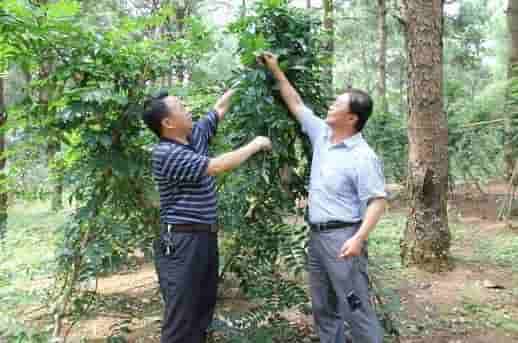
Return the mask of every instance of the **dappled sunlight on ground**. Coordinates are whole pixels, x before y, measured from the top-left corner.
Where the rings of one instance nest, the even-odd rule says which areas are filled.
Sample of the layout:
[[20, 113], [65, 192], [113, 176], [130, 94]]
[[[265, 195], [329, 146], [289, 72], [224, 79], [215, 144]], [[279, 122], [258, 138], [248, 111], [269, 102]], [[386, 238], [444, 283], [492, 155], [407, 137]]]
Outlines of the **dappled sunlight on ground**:
[[[399, 258], [399, 242], [405, 223], [405, 207], [392, 207], [374, 232], [369, 245], [371, 268], [379, 286], [389, 291], [386, 301], [399, 304], [392, 315], [401, 332], [401, 343], [505, 343], [518, 342], [518, 272], [518, 233], [508, 229], [488, 213], [496, 213], [496, 205], [481, 212], [480, 208], [487, 207], [487, 198], [475, 205], [472, 196], [469, 201], [450, 202], [450, 226], [452, 233], [452, 252], [455, 268], [450, 272], [431, 274], [416, 269], [402, 267]], [[140, 256], [133, 265], [123, 271], [99, 278], [95, 305], [90, 315], [79, 321], [72, 329], [70, 342], [79, 342], [83, 337], [89, 342], [105, 342], [108, 336], [123, 336], [130, 342], [159, 342], [162, 305], [154, 265]], [[0, 285], [0, 292], [11, 296], [16, 293], [25, 298], [51, 284], [48, 274], [52, 269], [47, 261], [51, 261], [56, 237], [55, 228], [65, 221], [66, 213], [52, 215], [45, 204], [37, 203], [28, 213], [25, 206], [13, 207], [10, 222], [10, 229], [5, 243], [9, 248], [0, 252], [0, 271], [13, 276], [8, 285]], [[238, 317], [256, 309], [258, 305], [246, 299], [240, 290], [235, 279], [230, 276], [221, 286], [218, 308], [218, 318]], [[311, 315], [291, 309], [279, 315], [310, 342], [314, 335]], [[18, 303], [10, 298], [10, 305], [22, 309], [38, 308], [39, 297], [35, 296]], [[34, 321], [21, 310], [14, 312], [28, 320], [25, 324], [38, 326], [46, 310], [41, 308], [36, 313], [40, 319]], [[225, 342], [216, 329], [217, 342]], [[287, 342], [307, 342], [303, 338]]]

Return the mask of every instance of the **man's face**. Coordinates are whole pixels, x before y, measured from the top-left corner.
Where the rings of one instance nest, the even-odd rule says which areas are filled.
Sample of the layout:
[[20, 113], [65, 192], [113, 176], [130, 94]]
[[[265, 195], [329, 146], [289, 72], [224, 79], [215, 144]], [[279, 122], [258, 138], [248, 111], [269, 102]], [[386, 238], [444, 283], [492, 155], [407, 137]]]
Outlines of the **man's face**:
[[350, 101], [350, 97], [349, 93], [345, 93], [338, 96], [329, 108], [326, 120], [325, 120], [328, 125], [332, 127], [342, 127], [346, 126], [349, 127], [353, 127], [358, 119], [356, 115], [350, 112], [350, 107], [349, 105]]
[[190, 132], [193, 126], [192, 117], [191, 113], [184, 106], [179, 99], [173, 96], [169, 96], [164, 99], [168, 109], [168, 116], [162, 120], [162, 124], [164, 128], [173, 129], [177, 131], [184, 132]]

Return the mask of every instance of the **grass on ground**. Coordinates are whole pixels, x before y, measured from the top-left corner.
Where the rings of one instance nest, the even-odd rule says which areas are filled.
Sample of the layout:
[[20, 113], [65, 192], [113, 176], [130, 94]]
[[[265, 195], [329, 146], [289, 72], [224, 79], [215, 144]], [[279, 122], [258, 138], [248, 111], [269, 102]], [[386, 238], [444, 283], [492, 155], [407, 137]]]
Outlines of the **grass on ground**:
[[[502, 336], [518, 337], [517, 306], [518, 287], [513, 285], [500, 290], [488, 289], [480, 285], [488, 275], [493, 275], [511, 278], [518, 265], [518, 233], [504, 230], [485, 231], [479, 225], [461, 224], [452, 220], [449, 225], [452, 232], [452, 254], [457, 266], [453, 272], [436, 275], [424, 273], [414, 268], [404, 268], [400, 263], [399, 246], [406, 219], [404, 213], [390, 212], [379, 224], [369, 240], [370, 269], [403, 337], [416, 337], [415, 342], [434, 342], [423, 340], [442, 334], [452, 337], [463, 337], [473, 332], [502, 332]], [[52, 274], [55, 266], [53, 262], [55, 246], [60, 237], [59, 229], [66, 219], [67, 212], [51, 213], [49, 203], [39, 202], [28, 204], [16, 204], [10, 208], [8, 230], [5, 240], [1, 243], [0, 256], [0, 297], [2, 301], [0, 308], [0, 333], [19, 329], [24, 319], [24, 309], [28, 309], [45, 303], [45, 289], [42, 281]], [[153, 303], [135, 304], [129, 307], [133, 299], [118, 299], [125, 294], [119, 293], [116, 300], [100, 296], [98, 303], [99, 315], [121, 313], [137, 318], [159, 317], [157, 309], [161, 306], [157, 297], [153, 297]], [[273, 328], [266, 328], [247, 338], [251, 342], [275, 342], [278, 337], [289, 343], [292, 332], [287, 327]], [[465, 270], [471, 278], [450, 293], [453, 299], [440, 299], [441, 293], [454, 283], [453, 276]], [[159, 324], [152, 324], [153, 337], [157, 337]]]
[[34, 202], [30, 203], [18, 203], [10, 206], [6, 236], [0, 243], [0, 297], [2, 303], [0, 307], [0, 332], [7, 333], [20, 329], [21, 324], [24, 320], [26, 311], [45, 304], [46, 290], [47, 284], [44, 280], [51, 276], [55, 268], [54, 259], [55, 246], [59, 236], [59, 229], [66, 220], [66, 210], [54, 214], [50, 209], [50, 204], [46, 202]]

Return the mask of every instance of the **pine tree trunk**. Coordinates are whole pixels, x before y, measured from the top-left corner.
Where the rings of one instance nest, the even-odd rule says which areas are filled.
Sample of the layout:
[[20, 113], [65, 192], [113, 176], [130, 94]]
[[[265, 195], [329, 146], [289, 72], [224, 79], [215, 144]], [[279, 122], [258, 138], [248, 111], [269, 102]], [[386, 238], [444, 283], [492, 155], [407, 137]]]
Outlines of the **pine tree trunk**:
[[[4, 190], [0, 188], [0, 240], [4, 237], [6, 230], [7, 226], [8, 210], [8, 193]], [[0, 182], [3, 182], [6, 178], [5, 169], [6, 165], [5, 150], [6, 141], [5, 143], [5, 133], [0, 131]], [[4, 87], [4, 79], [0, 77], [0, 128], [5, 124], [7, 117], [5, 110]]]
[[512, 99], [511, 89], [513, 80], [518, 81], [518, 0], [509, 0], [507, 14], [507, 21], [511, 39], [510, 40], [510, 51], [508, 67], [508, 77], [509, 81], [508, 92], [508, 110], [506, 111], [507, 115], [505, 126], [504, 159], [505, 161], [505, 175], [507, 180], [510, 180], [512, 175], [516, 159], [518, 158], [518, 148], [515, 147], [518, 145], [518, 107]]
[[[176, 35], [179, 40], [184, 36], [184, 22], [187, 16], [187, 6], [186, 1], [178, 1], [176, 9], [176, 26], [177, 30]], [[186, 67], [185, 62], [181, 58], [176, 61], [177, 66], [176, 71], [177, 82], [182, 86], [185, 78]]]
[[437, 272], [452, 268], [449, 253], [451, 237], [448, 225], [447, 207], [448, 185], [448, 137], [447, 118], [443, 106], [443, 0], [402, 0], [408, 51], [408, 75], [409, 85], [408, 90], [409, 110], [408, 127], [409, 149], [409, 172], [410, 208], [404, 236], [401, 242], [401, 257], [404, 265], [415, 265], [422, 269], [432, 272]]
[[324, 81], [326, 84], [325, 89], [328, 94], [325, 95], [330, 98], [334, 98], [333, 78], [334, 56], [334, 5], [333, 0], [323, 0], [324, 12], [324, 20], [323, 24], [327, 34], [327, 38], [324, 44], [325, 56], [326, 63], [324, 71]]
[[389, 111], [388, 106], [386, 94], [386, 60], [387, 40], [386, 17], [386, 0], [378, 0], [378, 28], [380, 44], [379, 47], [379, 59], [378, 64], [379, 72], [378, 93], [381, 103], [381, 107], [382, 112], [386, 114]]

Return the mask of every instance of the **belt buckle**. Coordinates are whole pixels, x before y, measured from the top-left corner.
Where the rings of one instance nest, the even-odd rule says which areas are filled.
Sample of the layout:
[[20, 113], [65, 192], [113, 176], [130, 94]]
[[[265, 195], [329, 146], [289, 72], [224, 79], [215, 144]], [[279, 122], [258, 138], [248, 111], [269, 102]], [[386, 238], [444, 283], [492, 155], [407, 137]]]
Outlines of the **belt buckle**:
[[318, 223], [310, 225], [313, 227], [314, 231], [319, 232], [323, 231], [324, 229], [323, 230], [324, 225], [320, 223]]

